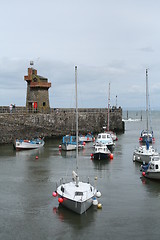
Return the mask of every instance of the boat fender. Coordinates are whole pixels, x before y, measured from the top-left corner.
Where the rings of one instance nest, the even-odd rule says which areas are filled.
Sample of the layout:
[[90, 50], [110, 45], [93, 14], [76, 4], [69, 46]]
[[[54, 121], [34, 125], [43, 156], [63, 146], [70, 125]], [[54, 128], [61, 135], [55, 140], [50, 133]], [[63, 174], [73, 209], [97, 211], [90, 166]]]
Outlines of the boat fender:
[[58, 193], [57, 195], [57, 191], [54, 191], [52, 194], [53, 197], [57, 197]]
[[96, 197], [100, 198], [101, 196], [101, 192], [97, 190], [96, 195]]
[[98, 205], [98, 201], [95, 196], [93, 199], [93, 205], [96, 206]]
[[135, 162], [135, 155], [133, 155], [133, 162]]
[[59, 197], [58, 200], [59, 203], [63, 203], [63, 198], [61, 197]]

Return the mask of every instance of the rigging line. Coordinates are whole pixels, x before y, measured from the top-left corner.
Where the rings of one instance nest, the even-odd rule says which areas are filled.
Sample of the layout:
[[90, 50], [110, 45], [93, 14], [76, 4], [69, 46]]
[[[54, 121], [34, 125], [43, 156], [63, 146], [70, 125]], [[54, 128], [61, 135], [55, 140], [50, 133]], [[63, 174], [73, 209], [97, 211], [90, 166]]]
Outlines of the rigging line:
[[[148, 108], [149, 112], [149, 119], [150, 129], [152, 132], [152, 117], [151, 113], [150, 100], [149, 89], [148, 91], [148, 102], [149, 110]], [[149, 87], [149, 86], [148, 85], [148, 87]]]
[[150, 128], [152, 132], [152, 118], [150, 105], [150, 101], [149, 94], [148, 94], [149, 108], [149, 114]]

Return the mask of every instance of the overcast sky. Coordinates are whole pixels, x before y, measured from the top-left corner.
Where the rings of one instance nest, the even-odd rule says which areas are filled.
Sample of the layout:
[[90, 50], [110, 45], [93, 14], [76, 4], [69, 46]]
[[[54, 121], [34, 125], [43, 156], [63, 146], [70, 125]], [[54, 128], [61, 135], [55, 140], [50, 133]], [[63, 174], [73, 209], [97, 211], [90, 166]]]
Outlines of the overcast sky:
[[0, 0], [0, 31], [0, 104], [5, 106], [14, 103], [18, 106], [24, 106], [26, 102], [26, 90], [27, 84], [24, 80], [31, 59], [34, 61], [34, 67], [38, 70], [38, 74], [42, 76], [47, 77], [52, 86], [49, 90], [50, 107], [74, 107], [74, 75], [74, 66], [78, 65], [78, 103], [79, 107], [106, 107], [108, 103], [108, 86], [110, 81], [111, 86], [110, 90], [111, 106], [116, 105], [116, 95], [117, 97], [117, 105], [125, 109], [130, 109], [134, 108], [145, 109], [145, 69], [149, 67], [149, 85], [151, 109], [160, 109], [160, 0], [51, 0]]

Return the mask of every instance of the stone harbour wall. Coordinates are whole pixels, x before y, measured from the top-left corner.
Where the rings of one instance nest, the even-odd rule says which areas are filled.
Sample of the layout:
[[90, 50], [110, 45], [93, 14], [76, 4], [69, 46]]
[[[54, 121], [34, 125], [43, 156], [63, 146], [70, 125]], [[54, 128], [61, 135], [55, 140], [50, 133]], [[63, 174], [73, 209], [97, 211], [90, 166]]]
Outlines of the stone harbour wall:
[[[10, 114], [8, 107], [0, 107], [0, 128], [1, 132], [0, 139], [0, 144], [7, 143], [12, 143], [15, 138], [23, 139], [26, 138], [32, 138], [37, 136], [52, 137], [59, 137], [71, 133], [75, 134], [75, 109], [51, 109], [50, 114], [34, 113], [26, 113], [25, 107], [16, 107]], [[107, 125], [107, 109], [100, 109], [95, 108], [91, 109], [78, 109], [79, 117], [79, 133], [86, 134], [84, 133], [90, 132], [97, 133], [103, 131], [103, 126]], [[122, 120], [122, 108], [115, 108], [110, 110], [110, 130], [117, 132], [124, 132], [124, 123]]]

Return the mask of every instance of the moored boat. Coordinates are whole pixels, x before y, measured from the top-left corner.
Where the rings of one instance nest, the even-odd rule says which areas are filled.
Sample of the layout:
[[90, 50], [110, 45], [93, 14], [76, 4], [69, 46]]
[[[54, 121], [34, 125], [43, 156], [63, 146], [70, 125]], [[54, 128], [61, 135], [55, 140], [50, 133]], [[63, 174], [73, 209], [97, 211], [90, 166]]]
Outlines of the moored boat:
[[159, 153], [152, 147], [154, 146], [149, 146], [149, 144], [145, 144], [147, 145], [140, 146], [134, 150], [133, 155], [133, 161], [139, 162], [141, 163], [145, 162], [146, 164], [150, 162], [149, 161], [151, 160], [151, 157], [154, 157], [159, 155]]
[[[62, 140], [61, 149], [65, 151], [69, 151], [76, 150], [76, 146], [77, 144], [76, 140], [76, 136], [66, 135], [67, 136], [63, 136]], [[78, 144], [78, 148], [81, 149], [85, 146], [84, 145], [82, 141], [81, 143], [79, 140]]]
[[107, 133], [103, 132], [105, 133], [99, 133], [98, 135], [94, 146], [99, 144], [100, 145], [102, 144], [106, 145], [109, 150], [112, 150], [114, 146], [114, 143], [112, 138], [110, 134], [108, 133]]
[[149, 143], [154, 143], [155, 141], [155, 139], [153, 135], [153, 131], [151, 131], [143, 130], [141, 133], [140, 137], [139, 138], [139, 142], [142, 143], [146, 143], [147, 140]]
[[102, 160], [111, 159], [113, 158], [113, 154], [111, 154], [111, 152], [107, 147], [105, 144], [99, 144], [95, 145], [94, 153], [91, 154], [91, 159], [98, 160]]
[[79, 178], [77, 174], [73, 171], [73, 175], [72, 180], [71, 182], [63, 183], [62, 184], [62, 180], [56, 191], [58, 195], [58, 199], [59, 203], [73, 211], [79, 214], [86, 212], [86, 211], [93, 203], [93, 199], [96, 195], [97, 190], [88, 182], [83, 182], [79, 181]]
[[94, 137], [93, 136], [91, 133], [89, 133], [85, 135], [79, 135], [79, 141], [86, 142], [92, 142]]
[[142, 143], [146, 143], [146, 141], [149, 143], [154, 143], [155, 141], [154, 134], [153, 136], [153, 131], [150, 125], [150, 129], [149, 127], [149, 97], [148, 82], [148, 69], [146, 69], [146, 130], [142, 130], [141, 133], [140, 137], [139, 138], [139, 142]]
[[144, 177], [157, 180], [160, 180], [160, 156], [153, 156], [152, 158], [151, 156], [151, 161], [147, 164], [149, 165], [143, 165], [141, 166], [142, 174]]
[[[110, 84], [109, 82], [108, 95], [108, 106], [107, 121], [107, 127], [105, 125], [103, 128], [106, 133], [110, 134], [113, 140], [113, 141], [117, 141], [118, 139], [116, 135], [116, 133], [114, 133], [114, 132], [110, 130]], [[107, 130], [105, 129], [107, 128]]]
[[[78, 214], [82, 214], [87, 211], [87, 210], [93, 203], [95, 195], [96, 197], [97, 192], [96, 188], [90, 184], [88, 179], [88, 182], [83, 182], [79, 181], [78, 170], [79, 169], [78, 164], [78, 114], [77, 93], [77, 67], [75, 67], [75, 82], [76, 102], [76, 173], [74, 170], [72, 173], [72, 181], [70, 182], [64, 182], [64, 179], [62, 178], [56, 190], [52, 195], [55, 197], [58, 195], [58, 199], [59, 203]], [[98, 200], [97, 203], [98, 205]]]
[[111, 135], [113, 141], [117, 141], [118, 140], [117, 136], [115, 132], [111, 131], [107, 130], [109, 131], [105, 131], [105, 133], [107, 133]]
[[17, 150], [27, 150], [36, 149], [40, 148], [44, 146], [44, 140], [41, 138], [36, 138], [34, 139], [29, 140], [27, 139], [16, 139], [13, 144], [14, 148]]

